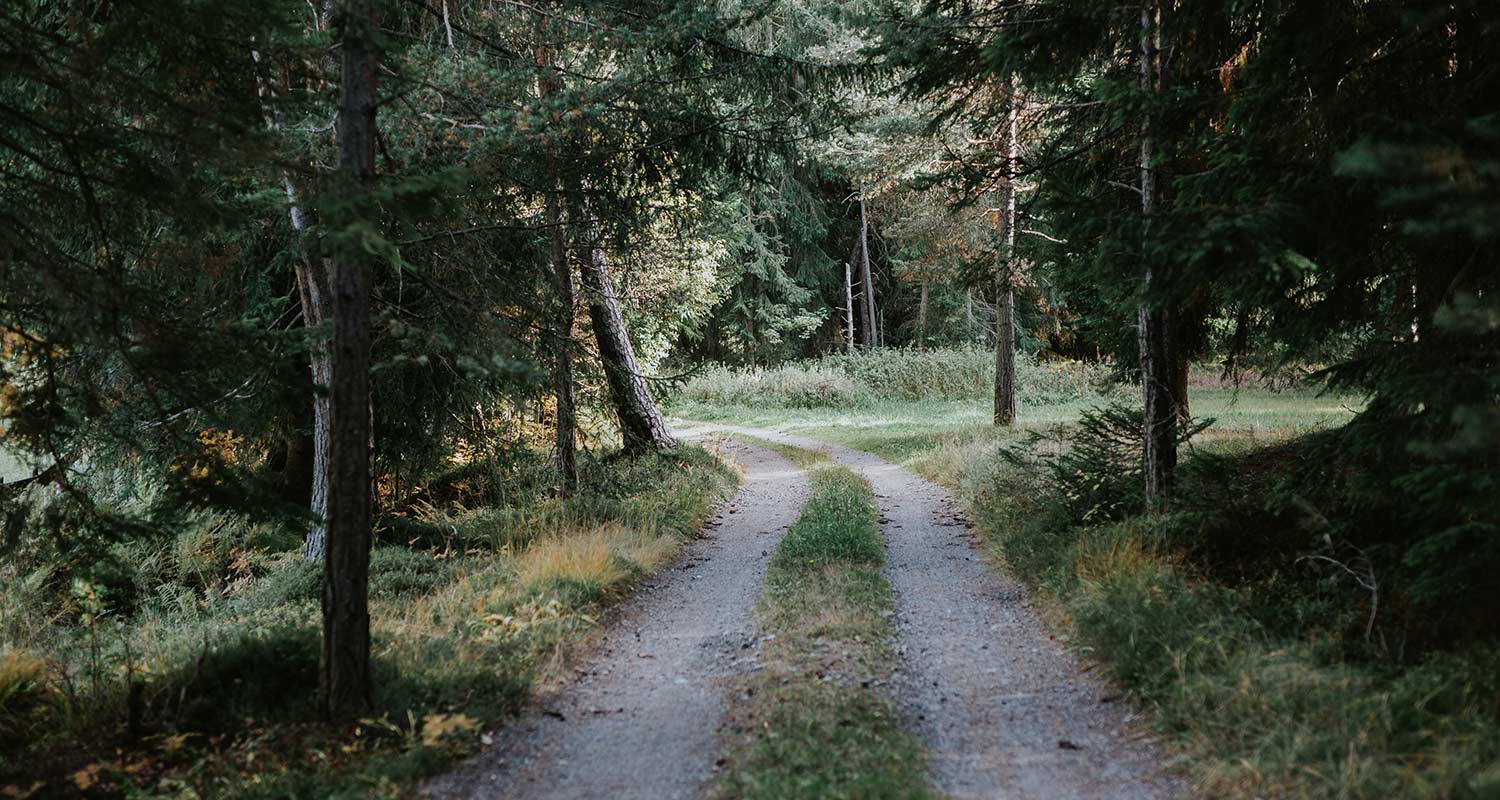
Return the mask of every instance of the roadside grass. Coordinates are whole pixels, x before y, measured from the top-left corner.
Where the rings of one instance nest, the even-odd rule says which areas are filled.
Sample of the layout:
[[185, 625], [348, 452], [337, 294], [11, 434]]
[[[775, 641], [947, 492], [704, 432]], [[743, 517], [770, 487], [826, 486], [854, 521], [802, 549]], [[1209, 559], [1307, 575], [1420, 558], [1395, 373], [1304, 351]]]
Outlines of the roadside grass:
[[14, 563], [0, 569], [0, 796], [67, 797], [166, 796], [252, 798], [400, 797], [417, 781], [479, 747], [484, 728], [502, 722], [525, 703], [533, 686], [557, 674], [598, 628], [596, 619], [607, 603], [669, 560], [735, 484], [734, 474], [705, 450], [685, 447], [674, 453], [594, 464], [577, 497], [552, 498], [545, 484], [514, 485], [501, 505], [426, 507], [419, 518], [386, 522], [371, 557], [372, 654], [377, 683], [376, 711], [355, 725], [328, 726], [315, 713], [321, 571], [298, 557], [295, 537], [258, 542], [233, 522], [182, 531], [176, 538], [135, 554], [130, 580], [145, 589], [135, 609], [113, 601], [110, 589], [86, 583], [61, 586], [45, 572], [18, 574]]
[[926, 782], [926, 754], [915, 738], [903, 731], [895, 709], [882, 688], [891, 668], [890, 588], [879, 572], [884, 558], [877, 505], [869, 486], [859, 476], [818, 453], [757, 442], [786, 454], [810, 470], [811, 494], [798, 520], [779, 543], [768, 568], [766, 587], [758, 612], [764, 634], [764, 668], [742, 682], [730, 712], [732, 736], [728, 763], [720, 780], [718, 795], [725, 800], [747, 798], [935, 798]]
[[[925, 400], [877, 403], [857, 410], [789, 409], [752, 405], [675, 407], [674, 414], [765, 427], [876, 452], [955, 489], [976, 519], [994, 556], [1032, 587], [1049, 623], [1063, 630], [1081, 654], [1108, 669], [1182, 752], [1200, 796], [1232, 798], [1500, 798], [1500, 647], [1485, 643], [1403, 659], [1363, 634], [1370, 594], [1340, 569], [1316, 570], [1301, 556], [1318, 548], [1311, 534], [1293, 524], [1285, 530], [1236, 528], [1241, 513], [1267, 503], [1253, 472], [1208, 476], [1185, 470], [1184, 509], [1172, 514], [1083, 522], [1070, 518], [1036, 460], [1046, 452], [1018, 453], [1030, 432], [1057, 429], [1058, 437], [1037, 447], [1062, 449], [1084, 402], [1023, 409], [1018, 428], [998, 432], [989, 425], [986, 403]], [[1186, 461], [1246, 471], [1304, 435], [1344, 424], [1359, 402], [1308, 393], [1207, 389], [1193, 391], [1194, 413], [1217, 420], [1185, 453]]]

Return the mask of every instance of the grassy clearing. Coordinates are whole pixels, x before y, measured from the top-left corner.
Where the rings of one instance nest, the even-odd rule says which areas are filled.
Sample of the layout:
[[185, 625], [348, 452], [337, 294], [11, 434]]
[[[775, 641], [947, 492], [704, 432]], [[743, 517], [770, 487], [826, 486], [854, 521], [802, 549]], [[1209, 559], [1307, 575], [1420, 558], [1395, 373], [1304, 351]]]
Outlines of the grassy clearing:
[[0, 796], [135, 796], [311, 798], [401, 796], [413, 782], [476, 748], [483, 729], [520, 708], [535, 683], [548, 680], [595, 631], [600, 606], [670, 559], [733, 484], [734, 475], [704, 450], [685, 448], [674, 454], [594, 464], [579, 496], [565, 500], [547, 496], [546, 485], [512, 485], [505, 503], [469, 510], [451, 504], [384, 525], [371, 558], [372, 639], [378, 694], [376, 714], [352, 727], [331, 729], [315, 720], [320, 571], [297, 558], [295, 537], [221, 521], [126, 555], [131, 572], [117, 585], [80, 580], [61, 585], [48, 571], [20, 572], [14, 563], [0, 570]]
[[[1377, 624], [1369, 635], [1371, 592], [1344, 570], [1307, 559], [1326, 548], [1310, 515], [1275, 497], [1276, 483], [1306, 443], [1348, 421], [1359, 403], [1305, 393], [1201, 388], [1193, 392], [1195, 414], [1217, 418], [1186, 454], [1182, 499], [1173, 514], [1081, 520], [1066, 512], [1059, 485], [1046, 477], [1046, 456], [1066, 448], [1083, 401], [1023, 408], [1019, 429], [997, 433], [989, 425], [984, 401], [882, 401], [865, 408], [790, 410], [769, 405], [680, 406], [675, 413], [774, 428], [881, 453], [956, 489], [979, 522], [996, 557], [1027, 582], [1080, 651], [1108, 669], [1191, 758], [1187, 762], [1202, 796], [1234, 798], [1500, 798], [1500, 649], [1483, 639], [1424, 649], [1401, 645], [1401, 631], [1423, 623], [1402, 617], [1402, 587], [1383, 571]], [[1029, 433], [1052, 430], [1057, 437], [1033, 452], [1018, 452]], [[1310, 484], [1297, 488], [1329, 514], [1336, 505]]]
[[[952, 486], [959, 478], [957, 452], [975, 443], [989, 444], [997, 434], [991, 425], [992, 409], [988, 400], [880, 400], [858, 409], [822, 408], [790, 408], [767, 404], [715, 404], [684, 400], [672, 404], [670, 411], [679, 418], [726, 421], [810, 437], [876, 453]], [[1310, 391], [1278, 392], [1214, 388], [1193, 391], [1193, 414], [1215, 420], [1192, 444], [1216, 450], [1244, 450], [1346, 423], [1360, 404], [1355, 398], [1322, 397]], [[1083, 411], [1117, 395], [1109, 393], [1042, 405], [1022, 401], [1017, 428], [997, 435], [1008, 441], [1026, 432], [1073, 425]]]
[[813, 491], [799, 519], [780, 542], [769, 567], [765, 593], [759, 611], [766, 638], [764, 652], [766, 667], [744, 682], [732, 712], [732, 727], [741, 731], [718, 789], [723, 798], [933, 798], [925, 780], [925, 754], [917, 741], [901, 730], [895, 711], [880, 687], [890, 668], [890, 588], [879, 572], [884, 555], [875, 500], [868, 485], [852, 472], [819, 455], [790, 448], [778, 448], [809, 468]]
[[[714, 366], [694, 378], [680, 391], [679, 401], [712, 405], [770, 405], [785, 408], [822, 408], [855, 409], [890, 400], [974, 400], [992, 396], [994, 369], [994, 352], [975, 348], [924, 351], [912, 349], [833, 354], [772, 368], [733, 369]], [[1109, 369], [1102, 365], [1040, 360], [1024, 354], [1017, 360], [1018, 383], [1028, 387], [1030, 400], [1037, 403], [1053, 403], [1114, 392]]]

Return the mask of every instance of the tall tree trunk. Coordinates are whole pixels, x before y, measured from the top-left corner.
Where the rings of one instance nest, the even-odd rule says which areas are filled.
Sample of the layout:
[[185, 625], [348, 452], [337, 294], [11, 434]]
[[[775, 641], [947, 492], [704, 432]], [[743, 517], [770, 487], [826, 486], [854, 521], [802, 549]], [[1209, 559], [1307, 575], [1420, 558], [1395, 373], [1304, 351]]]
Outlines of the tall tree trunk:
[[874, 288], [868, 246], [868, 221], [864, 198], [859, 199], [860, 220], [859, 243], [859, 257], [861, 268], [861, 277], [864, 293], [864, 345], [866, 349], [873, 349], [878, 346], [877, 336]]
[[[1150, 229], [1159, 196], [1155, 115], [1154, 109], [1145, 122], [1140, 155], [1140, 185], [1143, 221], [1143, 299], [1138, 311], [1141, 384], [1143, 397], [1143, 463], [1145, 504], [1148, 510], [1164, 509], [1171, 488], [1176, 464], [1176, 409], [1173, 401], [1176, 363], [1170, 340], [1171, 321], [1167, 311], [1154, 296], [1157, 278], [1149, 246]], [[1161, 0], [1145, 0], [1141, 12], [1141, 50], [1140, 77], [1142, 90], [1155, 96], [1163, 92], [1164, 78], [1160, 49], [1162, 14]]]
[[917, 333], [917, 344], [920, 349], [926, 349], [928, 315], [929, 311], [930, 287], [930, 279], [924, 276], [921, 281], [918, 312]]
[[973, 336], [978, 340], [983, 340], [983, 332], [978, 329], [978, 323], [976, 315], [974, 311], [974, 301], [972, 291], [966, 288], [965, 293], [965, 309], [966, 335]]
[[324, 713], [331, 719], [351, 719], [367, 712], [372, 702], [368, 600], [368, 570], [371, 539], [370, 440], [371, 431], [370, 358], [370, 268], [359, 230], [372, 222], [375, 206], [371, 195], [374, 173], [378, 26], [371, 0], [345, 0], [340, 34], [342, 57], [340, 97], [337, 119], [339, 158], [336, 183], [342, 195], [336, 228], [345, 236], [334, 258], [332, 375], [329, 398], [332, 425], [329, 506], [322, 606], [324, 635], [321, 665], [321, 696]]
[[579, 260], [581, 280], [602, 363], [627, 452], [672, 448], [677, 444], [667, 428], [640, 370], [609, 272], [599, 223], [585, 197], [581, 204], [587, 230], [586, 255]]
[[[294, 433], [294, 445], [289, 455], [288, 480], [306, 480], [306, 486], [295, 491], [297, 496], [306, 495], [312, 519], [304, 543], [304, 558], [309, 561], [322, 561], [324, 553], [328, 504], [329, 405], [323, 389], [328, 386], [331, 375], [331, 364], [326, 342], [318, 341], [313, 343], [309, 359], [309, 371], [314, 390], [312, 398], [313, 430], [303, 449], [304, 437]], [[310, 226], [301, 191], [290, 172], [283, 170], [280, 177], [281, 186], [288, 200], [290, 221], [296, 243], [297, 258], [295, 270], [302, 320], [305, 327], [317, 327], [331, 318], [331, 297], [327, 264], [321, 257], [308, 254], [304, 240]], [[257, 80], [257, 93], [263, 98], [270, 98], [274, 91], [270, 80], [262, 74]], [[278, 115], [268, 107], [262, 106], [267, 127], [275, 131], [281, 125]], [[252, 49], [252, 60], [259, 66], [260, 53]], [[314, 17], [314, 28], [318, 26], [319, 15]], [[304, 468], [305, 460], [310, 458], [312, 464]]]
[[1189, 393], [1190, 364], [1179, 339], [1174, 348], [1176, 355], [1174, 367], [1173, 396], [1173, 404], [1176, 414], [1176, 418], [1179, 423], [1187, 423], [1191, 417]]
[[845, 346], [846, 352], [852, 352], [855, 346], [854, 317], [855, 311], [853, 303], [852, 276], [851, 260], [844, 263], [845, 317]]
[[996, 318], [996, 367], [993, 410], [995, 426], [1009, 426], [1014, 423], [1017, 412], [1016, 383], [1016, 346], [1014, 281], [1015, 271], [1015, 224], [1016, 220], [1015, 177], [1018, 152], [1018, 116], [1016, 84], [1013, 78], [1006, 92], [1007, 114], [1004, 173], [998, 191], [997, 227], [999, 234], [996, 276], [997, 285]]
[[[556, 347], [553, 379], [556, 410], [555, 453], [561, 491], [565, 495], [573, 494], [579, 482], [576, 448], [577, 415], [572, 368], [572, 350], [575, 304], [572, 270], [567, 250], [567, 240], [562, 211], [562, 182], [557, 178], [546, 203], [546, 217], [550, 232], [556, 297], [553, 302], [552, 326]], [[544, 100], [560, 88], [556, 61], [550, 46], [545, 43], [551, 19], [543, 14], [539, 23], [543, 45], [537, 48], [537, 61], [543, 72], [538, 82], [539, 94]], [[549, 153], [549, 174], [558, 177], [558, 159], [555, 153]]]
[[574, 290], [571, 265], [567, 255], [566, 239], [560, 206], [560, 198], [554, 195], [547, 202], [548, 223], [551, 228], [554, 276], [556, 287], [555, 307], [553, 328], [557, 340], [554, 385], [556, 408], [556, 460], [562, 492], [571, 496], [579, 482], [576, 448], [577, 415], [572, 368], [572, 353], [574, 306]]

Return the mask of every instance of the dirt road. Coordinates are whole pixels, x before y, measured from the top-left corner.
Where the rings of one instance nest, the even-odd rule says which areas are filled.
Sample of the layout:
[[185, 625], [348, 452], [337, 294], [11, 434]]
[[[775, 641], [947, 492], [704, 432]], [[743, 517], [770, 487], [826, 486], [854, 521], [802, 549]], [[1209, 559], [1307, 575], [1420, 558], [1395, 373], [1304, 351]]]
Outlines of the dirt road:
[[893, 587], [900, 667], [895, 680], [896, 698], [930, 752], [932, 781], [937, 789], [955, 798], [1087, 798], [1135, 800], [1185, 795], [1180, 783], [1161, 769], [1159, 756], [1142, 736], [1131, 711], [1108, 686], [1086, 672], [1065, 647], [1052, 639], [1028, 601], [1022, 585], [998, 572], [980, 552], [948, 491], [876, 456], [791, 435], [729, 425], [694, 423], [680, 426], [686, 435], [731, 432], [827, 453], [862, 475], [872, 486], [880, 502], [887, 553], [885, 575]]
[[575, 680], [542, 696], [538, 711], [506, 728], [494, 746], [423, 788], [427, 796], [438, 798], [688, 798], [703, 795], [714, 775], [719, 725], [726, 709], [725, 685], [754, 666], [759, 650], [753, 613], [770, 553], [799, 512], [808, 492], [805, 475], [789, 461], [762, 448], [729, 441], [723, 448], [744, 471], [744, 485], [673, 567], [659, 574], [624, 606]]
[[[876, 456], [791, 435], [729, 425], [694, 423], [678, 425], [677, 434], [689, 439], [736, 433], [828, 453], [869, 480], [880, 502], [887, 553], [885, 574], [893, 589], [899, 665], [891, 686], [899, 707], [929, 750], [934, 788], [954, 798], [1149, 800], [1185, 795], [1183, 784], [1165, 771], [1129, 707], [1048, 634], [1021, 586], [984, 559], [949, 492]], [[679, 563], [628, 603], [576, 680], [543, 697], [542, 710], [507, 728], [497, 745], [425, 788], [439, 798], [683, 798], [703, 796], [712, 782], [727, 683], [755, 667], [759, 642], [752, 616], [770, 553], [807, 498], [807, 479], [790, 461], [764, 449], [730, 440], [721, 446], [743, 467], [746, 483]]]

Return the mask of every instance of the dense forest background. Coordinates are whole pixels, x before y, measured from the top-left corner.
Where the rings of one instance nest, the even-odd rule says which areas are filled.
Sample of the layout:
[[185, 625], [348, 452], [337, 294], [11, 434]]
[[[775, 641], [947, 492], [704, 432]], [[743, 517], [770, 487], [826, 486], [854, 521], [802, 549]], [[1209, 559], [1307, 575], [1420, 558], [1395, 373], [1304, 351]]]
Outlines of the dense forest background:
[[[725, 485], [719, 467], [675, 447], [659, 406], [799, 363], [790, 405], [879, 388], [993, 400], [997, 425], [1025, 422], [1028, 386], [1061, 363], [1127, 401], [1086, 421], [1127, 443], [1090, 466], [1127, 476], [1102, 513], [1204, 512], [1203, 460], [1178, 462], [1178, 447], [1202, 429], [1191, 400], [1200, 382], [1338, 393], [1356, 408], [1352, 421], [1233, 465], [1265, 491], [1249, 519], [1296, 533], [1268, 543], [1217, 530], [1223, 549], [1266, 545], [1380, 577], [1379, 615], [1351, 614], [1349, 648], [1394, 664], [1490, 644], [1500, 617], [1500, 445], [1500, 8], [1483, 0], [1281, 0], [1117, 3], [1088, 0], [597, 2], [566, 0], [241, 0], [15, 0], [0, 10], [0, 411], [5, 459], [0, 729], [6, 776], [37, 751], [68, 774], [87, 759], [46, 733], [114, 724], [120, 741], [192, 729], [230, 736], [233, 713], [193, 699], [214, 665], [249, 682], [264, 668], [318, 705], [291, 718], [366, 719], [379, 709], [417, 740], [409, 709], [455, 709], [455, 696], [387, 652], [370, 610], [393, 580], [429, 581], [405, 551], [520, 552], [514, 531], [619, 514], [618, 503], [683, 476]], [[269, 574], [285, 594], [235, 609], [293, 632], [256, 643], [205, 609]], [[109, 633], [178, 613], [199, 621], [170, 646], [162, 634]], [[653, 524], [691, 530], [708, 496], [653, 512]], [[467, 533], [475, 511], [492, 514], [485, 534]], [[217, 637], [235, 638], [241, 663], [222, 653]]]

